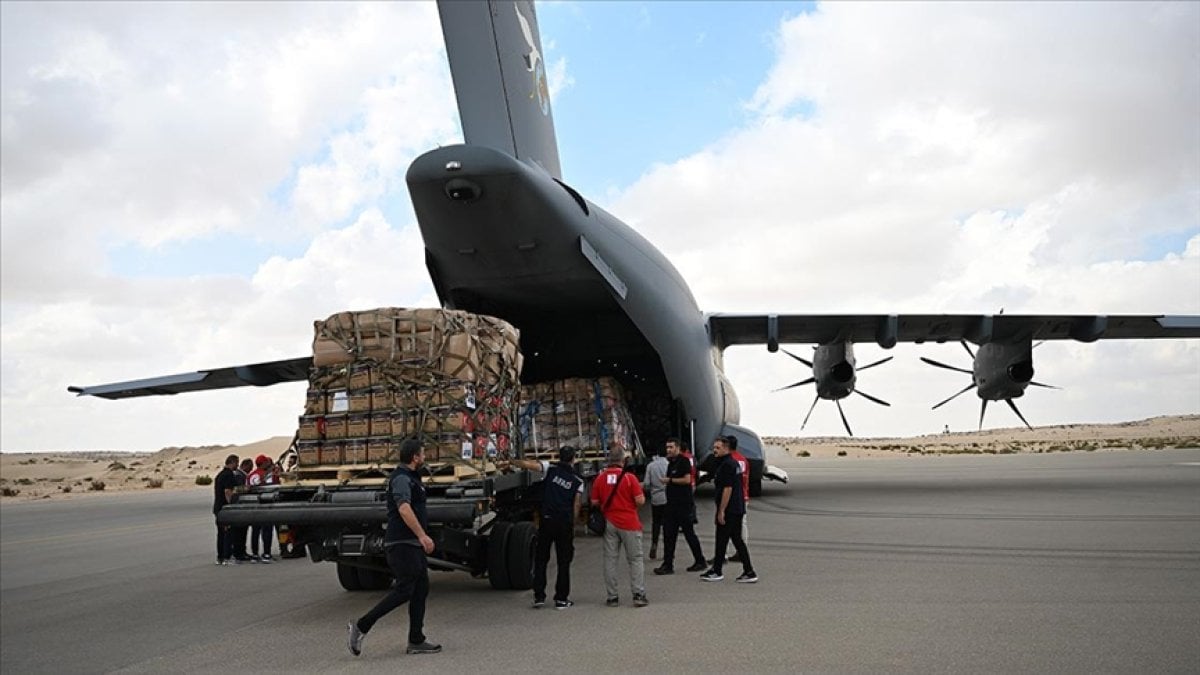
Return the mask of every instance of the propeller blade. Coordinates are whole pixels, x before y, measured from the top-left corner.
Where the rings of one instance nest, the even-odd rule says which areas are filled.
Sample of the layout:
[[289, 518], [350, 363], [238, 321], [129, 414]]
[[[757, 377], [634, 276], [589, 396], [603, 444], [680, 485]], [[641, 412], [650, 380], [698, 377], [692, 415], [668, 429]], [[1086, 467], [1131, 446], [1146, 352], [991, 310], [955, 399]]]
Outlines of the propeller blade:
[[807, 379], [778, 389], [773, 390], [773, 393], [789, 389], [811, 383], [815, 381], [816, 377], [811, 377]]
[[954, 371], [968, 374], [973, 376], [973, 371], [949, 365], [924, 357], [920, 357], [920, 360], [930, 365], [937, 367]]
[[1032, 381], [1028, 383], [1030, 385], [1044, 388], [1048, 388], [1058, 390], [1062, 389], [1059, 387], [1042, 383]]
[[820, 398], [819, 393], [815, 398], [802, 424], [801, 430], [803, 430], [807, 424], [816, 405]]
[[813, 363], [803, 358], [796, 355], [785, 349], [781, 349], [784, 353], [796, 360], [802, 363], [811, 368], [813, 367]]
[[951, 400], [964, 393], [974, 388], [977, 385], [973, 382], [966, 387], [950, 397], [942, 401], [931, 408], [931, 409], [935, 410]]
[[1012, 399], [1005, 399], [1006, 402], [1013, 411], [1030, 430], [1032, 430], [1032, 427], [1023, 416]]
[[865, 393], [855, 388], [854, 392], [866, 398], [871, 401], [881, 405], [890, 407], [890, 403]]
[[988, 402], [987, 398], [981, 399], [982, 401], [980, 417], [978, 430], [981, 431], [982, 425]]
[[857, 368], [857, 371], [862, 371], [887, 362], [893, 359], [894, 357], [890, 356], [875, 362], [868, 365]]
[[843, 411], [839, 400], [835, 400], [838, 410], [846, 430], [849, 436], [853, 437], [853, 434], [848, 423]]
[[975, 355], [970, 348], [965, 340], [960, 340], [960, 342], [964, 348], [974, 361]]

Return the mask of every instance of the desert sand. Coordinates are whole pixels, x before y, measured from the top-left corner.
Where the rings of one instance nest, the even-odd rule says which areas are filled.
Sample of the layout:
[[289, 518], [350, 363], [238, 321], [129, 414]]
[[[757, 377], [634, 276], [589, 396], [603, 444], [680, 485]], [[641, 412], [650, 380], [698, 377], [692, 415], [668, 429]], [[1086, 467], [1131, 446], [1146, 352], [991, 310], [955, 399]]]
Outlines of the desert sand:
[[908, 438], [784, 437], [764, 437], [764, 444], [781, 447], [792, 457], [844, 457], [851, 458], [894, 457], [902, 455], [946, 455], [1036, 453], [1087, 451], [1136, 450], [1181, 447], [1200, 447], [1200, 415], [1154, 417], [1144, 420], [1112, 424], [1069, 425], [1028, 428], [991, 429], [975, 432], [932, 434]]
[[[260, 454], [276, 459], [286, 450], [291, 441], [291, 436], [280, 436], [244, 445], [185, 447], [170, 447], [151, 453], [109, 452], [9, 453], [0, 454], [0, 488], [6, 501], [53, 498], [74, 498], [85, 495], [100, 495], [150, 489], [198, 488], [197, 476], [214, 477], [222, 468], [225, 457], [230, 454], [253, 458]], [[94, 484], [103, 483], [103, 489], [95, 490]]]
[[[243, 458], [264, 454], [277, 460], [291, 443], [291, 437], [280, 436], [244, 445], [190, 447], [170, 447], [151, 453], [96, 452], [0, 453], [0, 484], [5, 502], [42, 499], [70, 499], [151, 489], [212, 489], [198, 486], [196, 477], [217, 475], [227, 454], [236, 454]], [[784, 449], [792, 457], [863, 459], [921, 455], [1025, 453], [1107, 451], [1141, 451], [1169, 447], [1200, 447], [1200, 415], [1161, 417], [1110, 425], [1068, 425], [1051, 427], [994, 429], [967, 433], [934, 434], [909, 438], [783, 437], [764, 437], [764, 443]], [[93, 487], [103, 482], [103, 489]]]

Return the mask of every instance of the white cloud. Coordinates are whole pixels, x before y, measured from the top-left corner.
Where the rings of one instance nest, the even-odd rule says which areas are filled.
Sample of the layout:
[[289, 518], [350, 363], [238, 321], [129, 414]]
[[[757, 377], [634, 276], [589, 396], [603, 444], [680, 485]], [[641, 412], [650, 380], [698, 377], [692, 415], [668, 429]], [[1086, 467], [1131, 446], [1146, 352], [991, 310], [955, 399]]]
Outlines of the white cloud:
[[[346, 308], [390, 305], [405, 297], [417, 304], [437, 304], [423, 267], [423, 250], [404, 191], [404, 173], [415, 154], [457, 138], [452, 95], [433, 4], [303, 4], [107, 5], [3, 4], [3, 167], [2, 230], [3, 450], [100, 447], [152, 448], [171, 443], [238, 442], [289, 431], [284, 421], [297, 412], [295, 386], [114, 403], [69, 397], [65, 387], [309, 354], [311, 321]], [[252, 276], [132, 277], [108, 258], [108, 250], [131, 244], [148, 248], [216, 233], [256, 240], [308, 242], [303, 256], [264, 260]]]
[[[1197, 229], [1200, 216], [1200, 8], [1187, 4], [830, 3], [781, 24], [777, 62], [747, 106], [757, 114], [751, 123], [679, 162], [655, 167], [612, 201], [609, 210], [624, 217], [665, 251], [689, 281], [702, 308], [711, 311], [836, 312], [1200, 313], [1200, 270], [1194, 236], [1184, 251], [1150, 252], [1155, 237]], [[1071, 395], [1032, 390], [1020, 403], [1032, 423], [1047, 423], [1200, 410], [1200, 349], [1190, 341], [1168, 345], [1136, 342], [1038, 349], [1038, 371], [1050, 373], [1079, 353], [1104, 354], [1094, 369], [1069, 369]], [[913, 403], [934, 403], [962, 387], [947, 373], [938, 375], [915, 360], [938, 348], [897, 347], [897, 360], [861, 376], [863, 390], [886, 399], [889, 390], [902, 392], [897, 408], [882, 411], [857, 396], [844, 404], [859, 410], [860, 434], [914, 433], [975, 426], [979, 402], [949, 404], [944, 414], [913, 412]], [[789, 359], [757, 349], [732, 349], [725, 362], [742, 397], [743, 420], [764, 433], [796, 433], [812, 393], [766, 391], [808, 376]], [[840, 434], [841, 422], [829, 404], [814, 414], [809, 432]], [[1133, 380], [1147, 383], [1134, 402], [1124, 400]], [[863, 345], [860, 364], [882, 355], [882, 350]], [[1020, 422], [1001, 404], [997, 423]], [[954, 345], [948, 353], [969, 366], [967, 355]], [[730, 272], [713, 274], [716, 260]]]
[[[402, 178], [414, 155], [457, 136], [450, 83], [433, 4], [0, 4], [0, 119], [2, 123], [0, 223], [2, 449], [95, 448], [146, 449], [181, 443], [241, 442], [290, 431], [290, 418], [300, 410], [302, 384], [120, 402], [70, 398], [64, 387], [306, 354], [312, 320], [346, 308], [435, 304]], [[749, 103], [753, 121], [677, 163], [650, 167], [640, 181], [614, 196], [609, 209], [658, 244], [687, 277], [703, 309], [716, 311], [1200, 313], [1200, 234], [1178, 251], [1156, 251], [1152, 242], [1200, 227], [1200, 8], [1193, 4], [833, 4], [782, 24], [776, 62]], [[1065, 389], [1031, 391], [1018, 403], [1033, 424], [1111, 420], [1200, 410], [1200, 344], [1175, 341], [1043, 345], [1036, 351], [1037, 378]], [[933, 414], [926, 408], [964, 385], [956, 375], [921, 365], [919, 355], [964, 365], [969, 357], [956, 345], [897, 346], [895, 361], [861, 375], [862, 390], [894, 403], [884, 410], [856, 396], [844, 406], [861, 435], [974, 428], [979, 404], [967, 394]], [[263, 260], [252, 273], [159, 279], [132, 276], [107, 257], [115, 245], [154, 247], [220, 232], [257, 241], [285, 241], [304, 253]], [[764, 433], [795, 433], [811, 399], [804, 389], [772, 395], [768, 390], [808, 377], [797, 364], [759, 348], [738, 348], [726, 360], [748, 424]], [[809, 432], [841, 433], [837, 412], [826, 402], [814, 413]], [[565, 58], [550, 66], [552, 92], [573, 86]], [[988, 424], [1017, 424], [1005, 406], [992, 406]], [[881, 358], [884, 350], [861, 344], [860, 364]], [[714, 260], [732, 272], [713, 275]]]

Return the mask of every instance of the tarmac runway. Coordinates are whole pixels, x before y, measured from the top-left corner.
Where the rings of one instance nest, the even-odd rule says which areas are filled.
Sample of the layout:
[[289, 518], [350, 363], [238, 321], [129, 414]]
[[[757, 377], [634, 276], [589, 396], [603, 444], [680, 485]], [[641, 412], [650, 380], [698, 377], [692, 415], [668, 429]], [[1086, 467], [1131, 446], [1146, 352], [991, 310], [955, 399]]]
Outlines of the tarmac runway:
[[[701, 583], [693, 573], [656, 578], [646, 565], [650, 607], [634, 610], [624, 589], [620, 608], [604, 607], [599, 539], [579, 537], [573, 575], [574, 608], [530, 610], [530, 592], [498, 592], [462, 573], [434, 573], [425, 631], [446, 650], [440, 655], [405, 656], [406, 614], [402, 609], [383, 619], [367, 638], [361, 658], [345, 650], [345, 624], [375, 603], [381, 593], [341, 591], [331, 564], [292, 560], [267, 565], [215, 566], [210, 488], [4, 504], [0, 518], [0, 668], [5, 673], [134, 672], [377, 672], [383, 669], [443, 673], [479, 670], [642, 672], [1198, 672], [1200, 661], [1200, 449], [1030, 455], [807, 460], [769, 459], [791, 473], [789, 485], [767, 484], [765, 496], [751, 503], [749, 544], [760, 584], [734, 584], [737, 564], [721, 583]], [[712, 555], [711, 489], [700, 490], [700, 531], [707, 555]]]

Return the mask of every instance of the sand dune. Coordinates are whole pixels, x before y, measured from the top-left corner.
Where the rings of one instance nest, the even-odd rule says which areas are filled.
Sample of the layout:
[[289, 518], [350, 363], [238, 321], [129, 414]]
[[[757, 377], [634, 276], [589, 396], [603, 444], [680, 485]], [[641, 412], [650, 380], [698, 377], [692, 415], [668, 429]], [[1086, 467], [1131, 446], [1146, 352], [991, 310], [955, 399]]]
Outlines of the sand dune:
[[[73, 498], [82, 495], [106, 494], [149, 489], [160, 480], [162, 489], [194, 488], [211, 490], [210, 486], [197, 486], [196, 476], [214, 476], [222, 468], [225, 457], [230, 454], [253, 458], [260, 453], [276, 459], [289, 445], [291, 437], [280, 436], [240, 446], [167, 447], [152, 453], [90, 452], [50, 453], [6, 453], [0, 456], [0, 485], [7, 499]], [[93, 482], [105, 484], [102, 491], [93, 489]]]
[[[291, 437], [280, 436], [244, 445], [187, 447], [167, 447], [153, 453], [92, 452], [76, 453], [5, 453], [0, 456], [0, 485], [5, 495], [4, 501], [79, 497], [151, 489], [161, 481], [160, 489], [210, 489], [196, 484], [197, 476], [215, 476], [228, 453], [251, 458], [261, 453], [277, 459], [290, 444]], [[793, 456], [862, 458], [954, 454], [1007, 454], [1021, 452], [1043, 452], [1143, 450], [1165, 447], [1200, 447], [1200, 415], [1162, 417], [1110, 425], [1068, 425], [1051, 427], [996, 429], [965, 433], [937, 434], [906, 438], [864, 438], [826, 437], [794, 438], [764, 437], [766, 444], [780, 447]], [[93, 482], [105, 484], [102, 492], [92, 489]]]

